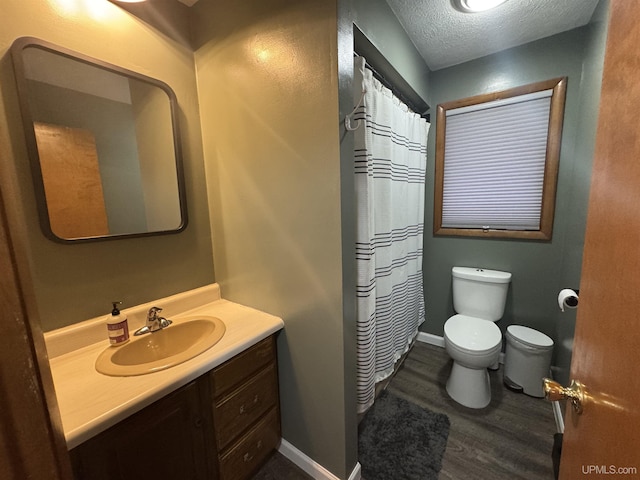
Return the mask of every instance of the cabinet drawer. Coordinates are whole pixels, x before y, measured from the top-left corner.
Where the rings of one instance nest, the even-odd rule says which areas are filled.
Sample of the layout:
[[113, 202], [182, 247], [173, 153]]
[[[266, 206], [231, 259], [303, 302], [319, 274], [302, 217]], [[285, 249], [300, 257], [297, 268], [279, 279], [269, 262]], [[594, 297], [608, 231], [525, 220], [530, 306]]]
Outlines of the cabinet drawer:
[[213, 396], [217, 397], [249, 377], [253, 373], [259, 370], [270, 362], [275, 361], [276, 356], [275, 351], [275, 339], [272, 337], [268, 337], [247, 350], [221, 365], [213, 370], [213, 380], [212, 384], [213, 392]]
[[223, 448], [266, 412], [278, 404], [277, 378], [275, 364], [271, 364], [265, 369], [237, 390], [217, 402], [214, 409], [214, 421], [216, 428], [216, 435], [219, 449]]
[[276, 448], [280, 438], [279, 422], [277, 413], [277, 409], [274, 408], [253, 428], [236, 444], [220, 457], [220, 466], [221, 480], [239, 480], [248, 478], [264, 461], [272, 451]]

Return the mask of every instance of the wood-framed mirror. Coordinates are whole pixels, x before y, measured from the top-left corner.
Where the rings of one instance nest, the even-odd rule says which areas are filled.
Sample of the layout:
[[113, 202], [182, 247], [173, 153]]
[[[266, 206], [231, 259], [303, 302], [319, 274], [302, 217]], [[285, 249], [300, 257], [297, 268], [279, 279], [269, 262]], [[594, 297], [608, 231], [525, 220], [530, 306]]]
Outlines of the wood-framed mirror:
[[32, 37], [21, 37], [14, 42], [11, 49], [26, 141], [34, 184], [41, 228], [49, 239], [64, 243], [82, 242], [175, 233], [185, 230], [187, 223], [187, 214], [183, 166], [177, 118], [177, 99], [172, 89], [163, 82]]

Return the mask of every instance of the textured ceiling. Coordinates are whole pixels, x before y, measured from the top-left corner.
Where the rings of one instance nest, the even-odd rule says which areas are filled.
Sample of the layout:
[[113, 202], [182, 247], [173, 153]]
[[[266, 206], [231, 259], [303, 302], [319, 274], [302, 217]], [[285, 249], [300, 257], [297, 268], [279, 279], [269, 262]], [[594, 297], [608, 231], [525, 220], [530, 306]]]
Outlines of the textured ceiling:
[[462, 13], [454, 9], [450, 0], [386, 0], [396, 15], [431, 70], [436, 70], [464, 62], [578, 27], [588, 23], [599, 0], [510, 0], [493, 10], [474, 14]]
[[[386, 0], [431, 70], [436, 70], [461, 63], [588, 24], [599, 0], [509, 0], [493, 10], [472, 14], [460, 12], [453, 8], [450, 0]], [[177, 0], [188, 6], [194, 5], [198, 0]]]

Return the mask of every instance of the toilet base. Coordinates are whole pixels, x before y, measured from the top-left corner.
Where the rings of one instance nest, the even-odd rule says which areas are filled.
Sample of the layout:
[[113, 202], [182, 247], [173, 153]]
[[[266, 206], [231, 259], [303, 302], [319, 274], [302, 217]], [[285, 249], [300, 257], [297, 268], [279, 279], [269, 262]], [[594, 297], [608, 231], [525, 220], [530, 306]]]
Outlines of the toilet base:
[[490, 381], [489, 374], [486, 368], [476, 369], [472, 369], [464, 366], [454, 361], [451, 372], [446, 384], [446, 390], [450, 397], [458, 403], [469, 408], [479, 409], [485, 407], [490, 403], [491, 397]]

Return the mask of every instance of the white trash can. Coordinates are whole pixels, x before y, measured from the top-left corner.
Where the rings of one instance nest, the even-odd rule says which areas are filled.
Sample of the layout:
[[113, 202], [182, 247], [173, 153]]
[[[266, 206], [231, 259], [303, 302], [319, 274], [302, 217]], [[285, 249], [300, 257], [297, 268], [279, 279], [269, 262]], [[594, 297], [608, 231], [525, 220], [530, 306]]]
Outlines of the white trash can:
[[506, 337], [506, 348], [504, 364], [504, 383], [510, 388], [522, 391], [526, 394], [535, 397], [544, 397], [542, 378], [548, 377], [554, 342], [550, 337], [538, 331], [528, 327], [517, 325], [512, 325], [507, 328]]

